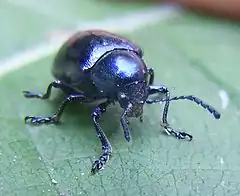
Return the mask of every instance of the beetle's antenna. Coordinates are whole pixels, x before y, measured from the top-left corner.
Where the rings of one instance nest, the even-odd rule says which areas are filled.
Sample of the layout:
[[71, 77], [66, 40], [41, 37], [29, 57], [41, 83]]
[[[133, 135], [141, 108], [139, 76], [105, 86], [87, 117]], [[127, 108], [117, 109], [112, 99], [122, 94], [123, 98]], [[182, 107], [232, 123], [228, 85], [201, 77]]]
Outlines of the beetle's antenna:
[[186, 96], [179, 96], [173, 97], [169, 99], [161, 99], [147, 100], [146, 103], [153, 103], [164, 102], [170, 100], [168, 101], [181, 100], [189, 100], [194, 102], [198, 104], [199, 105], [200, 105], [205, 109], [209, 111], [216, 119], [220, 119], [220, 113], [216, 111], [213, 107], [202, 100], [193, 95], [190, 95]]

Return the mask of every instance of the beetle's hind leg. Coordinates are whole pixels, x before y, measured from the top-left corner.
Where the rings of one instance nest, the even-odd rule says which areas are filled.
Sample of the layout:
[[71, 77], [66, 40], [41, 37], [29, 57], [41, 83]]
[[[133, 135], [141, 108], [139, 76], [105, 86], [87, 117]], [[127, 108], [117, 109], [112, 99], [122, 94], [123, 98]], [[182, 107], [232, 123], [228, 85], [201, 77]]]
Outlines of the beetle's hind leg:
[[112, 102], [109, 101], [107, 101], [103, 103], [98, 105], [94, 110], [92, 114], [92, 118], [95, 128], [95, 129], [100, 140], [102, 145], [102, 151], [103, 151], [100, 157], [94, 162], [92, 166], [91, 173], [94, 174], [103, 169], [105, 165], [109, 159], [112, 151], [112, 148], [110, 143], [101, 127], [99, 123], [99, 120], [102, 114], [106, 112], [106, 111], [107, 106]]
[[83, 94], [80, 94], [76, 95], [70, 95], [66, 98], [64, 100], [57, 111], [52, 115], [48, 117], [44, 117], [28, 116], [25, 117], [25, 122], [29, 122], [33, 124], [49, 124], [49, 123], [53, 124], [59, 122], [60, 117], [61, 117], [63, 112], [65, 108], [69, 103], [73, 101], [84, 102], [91, 102], [91, 100], [88, 100]]
[[24, 96], [27, 98], [33, 98], [44, 99], [48, 99], [50, 97], [52, 88], [54, 87], [55, 88], [62, 88], [66, 87], [62, 84], [61, 83], [59, 80], [56, 80], [52, 82], [48, 85], [46, 92], [44, 94], [40, 93], [36, 93], [29, 91], [23, 91]]
[[180, 139], [184, 139], [189, 138], [187, 139], [192, 140], [192, 135], [189, 134], [185, 132], [179, 131], [176, 130], [169, 125], [167, 118], [168, 118], [168, 114], [170, 98], [170, 93], [166, 87], [164, 86], [150, 86], [149, 93], [149, 95], [156, 94], [156, 93], [160, 93], [165, 95], [165, 99], [159, 99], [157, 100], [148, 98], [145, 102], [149, 104], [161, 102], [165, 102], [164, 111], [163, 109], [162, 123], [161, 125], [164, 129], [168, 135], [172, 135], [177, 138]]

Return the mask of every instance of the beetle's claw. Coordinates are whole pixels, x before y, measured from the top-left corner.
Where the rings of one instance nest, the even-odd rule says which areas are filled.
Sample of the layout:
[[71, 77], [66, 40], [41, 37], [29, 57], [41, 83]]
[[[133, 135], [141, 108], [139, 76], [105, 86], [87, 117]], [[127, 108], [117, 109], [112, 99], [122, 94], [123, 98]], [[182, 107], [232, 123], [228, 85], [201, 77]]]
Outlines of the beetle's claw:
[[38, 94], [28, 91], [23, 91], [23, 95], [27, 98], [40, 98], [40, 99], [44, 97], [41, 93], [38, 93]]
[[30, 122], [35, 124], [36, 122], [37, 124], [37, 118], [33, 116], [26, 116], [24, 119], [25, 123], [26, 123]]
[[29, 97], [32, 93], [29, 91], [23, 91], [23, 95], [26, 97]]
[[124, 136], [128, 143], [129, 141], [130, 143], [131, 138], [130, 133], [129, 135], [129, 131], [128, 133], [124, 133]]
[[193, 136], [185, 132], [176, 132], [176, 135], [175, 136], [179, 139], [187, 139], [187, 137], [189, 141], [191, 141], [193, 137], [191, 137]]
[[104, 169], [103, 164], [100, 160], [96, 160], [92, 166], [91, 173], [93, 175], [100, 171], [100, 170]]
[[101, 170], [105, 169], [104, 168], [105, 163], [106, 164], [109, 159], [110, 154], [109, 153], [105, 153], [101, 156], [100, 157], [100, 158], [94, 162], [92, 166], [91, 173], [93, 175], [100, 171]]
[[178, 139], [188, 139], [188, 141], [191, 141], [193, 138], [193, 136], [185, 132], [181, 131], [176, 131], [168, 125], [161, 125], [163, 126], [165, 130], [168, 135], [172, 135]]

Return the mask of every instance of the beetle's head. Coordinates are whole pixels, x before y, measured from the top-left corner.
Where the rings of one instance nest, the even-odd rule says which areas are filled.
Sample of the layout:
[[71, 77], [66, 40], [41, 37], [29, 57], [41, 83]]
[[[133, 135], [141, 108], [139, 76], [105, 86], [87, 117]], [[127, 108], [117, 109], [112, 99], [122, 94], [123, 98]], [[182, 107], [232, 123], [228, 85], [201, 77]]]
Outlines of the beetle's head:
[[148, 96], [148, 86], [146, 82], [145, 81], [139, 82], [138, 81], [125, 85], [121, 88], [120, 89], [118, 93], [118, 100], [121, 107], [126, 110], [128, 118], [129, 117], [139, 117], [142, 115], [143, 111], [143, 107]]

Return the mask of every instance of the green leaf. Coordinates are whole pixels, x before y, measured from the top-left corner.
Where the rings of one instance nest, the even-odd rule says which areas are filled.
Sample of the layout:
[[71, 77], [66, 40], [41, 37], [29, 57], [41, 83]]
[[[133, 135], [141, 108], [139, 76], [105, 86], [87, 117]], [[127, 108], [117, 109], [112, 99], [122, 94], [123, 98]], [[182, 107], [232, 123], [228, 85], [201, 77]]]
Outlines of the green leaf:
[[[192, 134], [194, 138], [192, 142], [182, 141], [166, 135], [160, 125], [162, 113], [162, 105], [146, 105], [144, 109], [144, 122], [140, 123], [138, 119], [130, 119], [130, 127], [132, 131], [132, 142], [128, 143], [124, 140], [123, 133], [120, 123], [121, 108], [117, 105], [109, 109], [101, 119], [101, 124], [113, 147], [113, 154], [105, 169], [96, 175], [89, 176], [92, 163], [100, 155], [101, 149], [100, 142], [95, 132], [90, 115], [94, 105], [84, 105], [72, 104], [67, 108], [62, 117], [60, 125], [50, 125], [32, 126], [24, 124], [23, 119], [26, 115], [35, 115], [48, 116], [55, 112], [63, 98], [63, 94], [56, 89], [49, 100], [26, 99], [22, 95], [22, 90], [31, 90], [37, 92], [44, 92], [47, 86], [53, 79], [50, 73], [53, 56], [43, 59], [0, 78], [0, 136], [0, 195], [130, 195], [219, 195], [238, 195], [240, 187], [240, 176], [239, 107], [239, 81], [238, 77], [240, 61], [238, 57], [240, 52], [239, 37], [239, 28], [231, 24], [205, 19], [201, 19], [195, 16], [188, 15], [168, 23], [163, 23], [125, 35], [137, 42], [144, 48], [145, 58], [147, 65], [155, 69], [155, 84], [163, 84], [169, 87], [172, 96], [193, 94], [201, 98], [215, 107], [222, 113], [222, 119], [216, 120], [201, 108], [193, 103], [185, 101], [172, 102], [169, 114], [169, 121], [171, 125]], [[221, 109], [221, 100], [218, 94], [221, 89], [229, 93], [230, 103], [225, 110]]]

